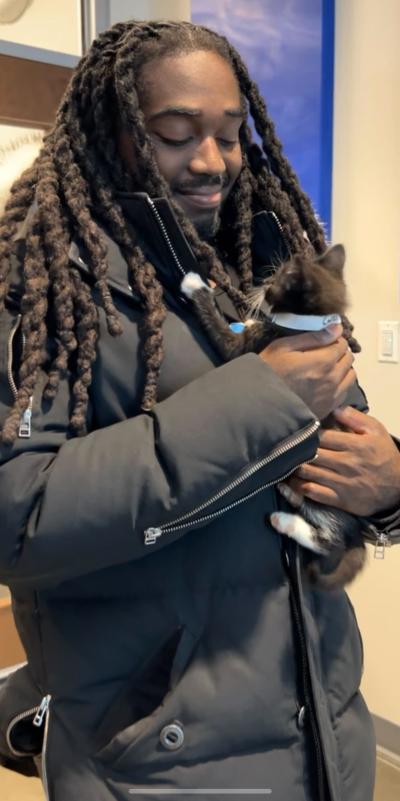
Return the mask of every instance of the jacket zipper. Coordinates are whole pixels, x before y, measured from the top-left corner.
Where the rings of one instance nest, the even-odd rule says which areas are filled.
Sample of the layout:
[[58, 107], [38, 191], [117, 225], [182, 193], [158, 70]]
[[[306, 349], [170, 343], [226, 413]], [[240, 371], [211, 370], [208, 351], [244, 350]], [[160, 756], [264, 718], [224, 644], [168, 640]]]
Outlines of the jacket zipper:
[[270, 210], [269, 212], [273, 217], [281, 234], [283, 240], [287, 248], [289, 253], [290, 253], [290, 249], [288, 241], [283, 229], [283, 227], [280, 221], [280, 220], [275, 212]]
[[46, 758], [48, 734], [49, 716], [49, 708], [51, 699], [51, 695], [45, 695], [39, 706], [36, 706], [18, 715], [11, 720], [7, 728], [6, 735], [6, 742], [11, 753], [18, 757], [25, 757], [30, 756], [25, 752], [20, 752], [13, 747], [11, 741], [11, 730], [19, 721], [34, 714], [32, 724], [39, 728], [43, 725], [44, 718], [46, 718], [41, 755], [42, 783], [47, 801], [49, 801], [48, 779], [47, 774]]
[[297, 469], [298, 464], [287, 473], [267, 483], [228, 505], [212, 513], [198, 517], [189, 522], [184, 522], [205, 509], [237, 487], [260, 469], [286, 453], [294, 447], [302, 443], [318, 430], [320, 425], [318, 421], [314, 421], [301, 433], [291, 438], [283, 445], [275, 447], [269, 454], [246, 470], [243, 475], [233, 481], [226, 487], [191, 511], [183, 515], [170, 523], [155, 527], [148, 527], [144, 533], [144, 545], [153, 545], [165, 533], [169, 533], [193, 526], [200, 522], [207, 522], [234, 508], [263, 490], [278, 483], [286, 478]]
[[21, 752], [14, 748], [11, 742], [11, 730], [16, 724], [22, 720], [38, 713], [40, 706], [35, 706], [28, 710], [26, 710], [13, 718], [8, 725], [6, 732], [6, 741], [9, 749], [12, 754], [19, 757], [27, 757], [27, 752]]
[[31, 423], [33, 400], [33, 396], [30, 396], [27, 409], [23, 413], [21, 417], [19, 429], [18, 434], [19, 438], [31, 438]]
[[374, 559], [385, 559], [385, 554], [386, 548], [391, 546], [391, 542], [390, 538], [387, 534], [383, 532], [378, 532], [376, 538], [374, 550]]
[[8, 724], [6, 732], [6, 741], [9, 749], [12, 754], [19, 757], [25, 757], [30, 756], [25, 752], [19, 751], [12, 746], [11, 737], [11, 732], [15, 725], [22, 720], [31, 716], [34, 715], [32, 724], [38, 727], [42, 726], [44, 717], [47, 713], [49, 705], [52, 696], [48, 695], [42, 699], [41, 703], [15, 716]]
[[17, 395], [18, 391], [15, 382], [12, 370], [13, 364], [13, 355], [12, 350], [14, 337], [21, 323], [22, 315], [18, 314], [15, 322], [12, 328], [8, 338], [7, 355], [7, 372], [9, 385], [15, 400], [17, 399]]
[[43, 723], [44, 716], [46, 718], [45, 723], [42, 751], [42, 759], [41, 763], [42, 771], [42, 781], [47, 801], [50, 801], [48, 782], [46, 758], [47, 754], [48, 733], [49, 721], [49, 708], [51, 699], [51, 695], [46, 695], [42, 700], [41, 704], [33, 721], [33, 725], [40, 727]]
[[[7, 372], [9, 385], [15, 401], [17, 401], [18, 391], [13, 374], [13, 343], [15, 335], [21, 323], [22, 315], [18, 314], [9, 336], [8, 340], [7, 363]], [[30, 396], [27, 409], [23, 413], [21, 417], [18, 433], [19, 438], [30, 438], [31, 434], [31, 423], [33, 400], [33, 396]], [[22, 332], [22, 346], [24, 351], [25, 345], [25, 334]]]
[[147, 195], [147, 200], [154, 216], [162, 233], [168, 247], [179, 270], [184, 277], [186, 274], [185, 270], [184, 270], [173, 246], [165, 225], [159, 212], [152, 199]]
[[314, 747], [319, 801], [326, 801], [325, 796], [323, 772], [323, 761], [322, 748], [310, 690], [310, 684], [307, 651], [302, 617], [298, 595], [297, 583], [292, 572], [292, 568], [289, 551], [284, 546], [284, 551], [289, 570], [288, 574], [291, 591], [291, 604], [293, 612], [294, 621], [298, 639], [301, 663], [301, 680], [303, 697], [310, 726]]
[[[151, 197], [147, 196], [147, 201], [160, 228], [167, 245], [180, 272], [184, 277], [186, 273], [179, 259], [173, 246], [165, 225], [159, 212]], [[277, 215], [274, 211], [267, 212], [272, 215], [281, 234], [283, 240], [290, 254], [290, 249], [288, 241], [283, 229], [283, 227]]]

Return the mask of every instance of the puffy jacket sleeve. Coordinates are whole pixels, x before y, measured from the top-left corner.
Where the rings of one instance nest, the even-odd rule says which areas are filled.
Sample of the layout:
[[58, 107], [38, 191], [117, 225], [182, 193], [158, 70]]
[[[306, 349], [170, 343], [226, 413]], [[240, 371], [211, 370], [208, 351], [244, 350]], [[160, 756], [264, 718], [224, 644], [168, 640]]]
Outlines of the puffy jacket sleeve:
[[[384, 544], [400, 544], [400, 507], [396, 506], [366, 518], [369, 524], [370, 536], [367, 538], [373, 543], [382, 543], [382, 536]], [[400, 438], [393, 436], [393, 440], [399, 451], [400, 449]]]
[[[200, 506], [212, 515], [219, 514], [223, 506], [241, 498], [264, 484], [272, 483], [304, 461], [312, 458], [318, 445], [317, 425], [311, 411], [257, 355], [248, 354], [222, 366], [212, 369], [155, 406], [152, 413], [139, 415], [97, 430], [79, 438], [67, 438], [70, 397], [68, 381], [63, 382], [53, 403], [45, 405], [37, 391], [33, 402], [31, 438], [16, 440], [13, 446], [0, 445], [0, 581], [7, 584], [25, 583], [35, 587], [49, 585], [115, 564], [144, 557], [183, 536], [189, 528], [202, 528], [203, 515], [195, 515]], [[0, 424], [4, 418], [12, 401], [7, 379], [7, 328], [11, 329], [14, 319], [9, 311], [2, 319], [1, 342]], [[169, 531], [168, 524], [181, 519], [176, 529]]]

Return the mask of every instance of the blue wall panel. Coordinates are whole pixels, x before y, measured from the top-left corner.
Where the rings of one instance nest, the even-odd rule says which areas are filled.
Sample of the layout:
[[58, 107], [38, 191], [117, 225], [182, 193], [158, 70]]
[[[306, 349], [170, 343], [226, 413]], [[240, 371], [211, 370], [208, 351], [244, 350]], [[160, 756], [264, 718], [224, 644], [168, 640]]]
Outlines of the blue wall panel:
[[309, 195], [329, 235], [331, 203], [333, 71], [334, 0], [192, 0], [192, 20], [210, 27], [226, 35], [238, 49], [246, 62], [252, 76], [258, 83], [283, 144], [285, 153], [299, 177], [302, 186]]

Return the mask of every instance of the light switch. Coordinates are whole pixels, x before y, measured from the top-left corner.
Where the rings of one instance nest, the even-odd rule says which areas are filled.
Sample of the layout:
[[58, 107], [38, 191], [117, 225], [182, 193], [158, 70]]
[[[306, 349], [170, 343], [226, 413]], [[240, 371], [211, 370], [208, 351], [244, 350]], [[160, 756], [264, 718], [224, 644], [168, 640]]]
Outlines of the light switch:
[[399, 362], [399, 345], [400, 323], [397, 321], [380, 321], [378, 324], [379, 329], [378, 346], [378, 360], [385, 362]]

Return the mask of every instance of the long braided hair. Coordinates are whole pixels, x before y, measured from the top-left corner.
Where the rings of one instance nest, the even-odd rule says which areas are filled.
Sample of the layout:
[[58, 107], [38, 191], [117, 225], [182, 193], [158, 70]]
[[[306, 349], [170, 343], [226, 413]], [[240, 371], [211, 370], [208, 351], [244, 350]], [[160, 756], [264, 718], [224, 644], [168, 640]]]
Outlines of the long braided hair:
[[[251, 256], [252, 214], [256, 203], [278, 214], [291, 253], [322, 253], [326, 246], [324, 236], [311, 205], [285, 157], [265, 105], [240, 56], [225, 38], [206, 28], [188, 23], [130, 21], [118, 24], [101, 34], [78, 64], [59, 107], [55, 121], [34, 164], [14, 184], [0, 224], [0, 311], [8, 290], [15, 234], [30, 208], [23, 263], [22, 328], [25, 344], [19, 372], [19, 386], [15, 403], [3, 426], [2, 441], [10, 444], [15, 438], [22, 412], [26, 411], [42, 370], [48, 375], [43, 397], [54, 399], [61, 379], [70, 371], [72, 383], [71, 435], [85, 435], [88, 402], [98, 335], [98, 311], [102, 306], [110, 335], [119, 336], [122, 327], [107, 282], [107, 251], [101, 227], [107, 229], [127, 261], [133, 291], [139, 296], [143, 307], [143, 355], [145, 374], [141, 408], [149, 411], [156, 401], [157, 381], [163, 357], [162, 325], [166, 315], [162, 289], [154, 268], [135, 241], [118, 202], [117, 192], [141, 189], [153, 197], [167, 196], [200, 265], [242, 310], [252, 282]], [[263, 147], [254, 144], [249, 126], [243, 123], [240, 133], [243, 167], [222, 211], [221, 229], [227, 221], [234, 232], [235, 265], [241, 282], [238, 288], [233, 286], [212, 245], [201, 240], [191, 222], [172, 199], [169, 188], [158, 169], [139, 102], [141, 68], [151, 60], [198, 50], [212, 51], [222, 56], [232, 67]], [[135, 175], [130, 174], [117, 149], [115, 117], [132, 138], [138, 167]], [[90, 287], [68, 260], [71, 238], [78, 237], [85, 245], [93, 281]], [[46, 347], [50, 309], [54, 320], [56, 349], [49, 363]]]

